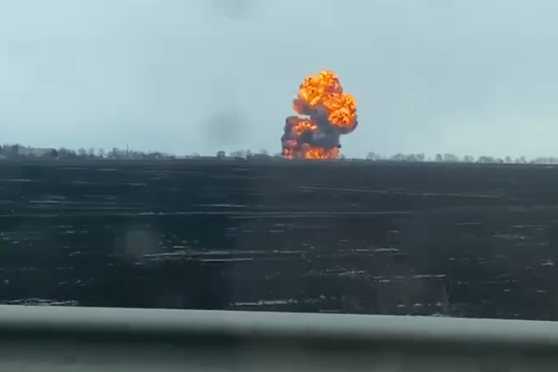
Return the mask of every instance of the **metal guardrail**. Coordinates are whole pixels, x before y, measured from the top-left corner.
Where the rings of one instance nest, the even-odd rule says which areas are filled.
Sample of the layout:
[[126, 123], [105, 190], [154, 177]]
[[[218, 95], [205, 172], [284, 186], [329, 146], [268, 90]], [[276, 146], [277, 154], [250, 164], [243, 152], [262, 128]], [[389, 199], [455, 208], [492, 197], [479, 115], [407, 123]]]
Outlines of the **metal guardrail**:
[[200, 371], [259, 370], [266, 371], [323, 370], [409, 371], [442, 372], [479, 371], [487, 372], [558, 371], [558, 323], [525, 321], [460, 319], [432, 317], [409, 317], [332, 314], [303, 314], [252, 312], [124, 309], [55, 307], [0, 306], [0, 371], [173, 371], [196, 370]]

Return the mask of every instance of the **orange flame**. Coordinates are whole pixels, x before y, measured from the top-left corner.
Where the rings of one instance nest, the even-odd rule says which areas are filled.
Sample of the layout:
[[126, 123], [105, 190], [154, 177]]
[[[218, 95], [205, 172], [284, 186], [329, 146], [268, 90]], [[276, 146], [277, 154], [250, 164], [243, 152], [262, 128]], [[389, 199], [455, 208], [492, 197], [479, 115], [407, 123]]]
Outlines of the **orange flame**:
[[352, 95], [344, 93], [338, 78], [332, 71], [325, 70], [316, 75], [308, 76], [301, 84], [297, 96], [293, 101], [293, 108], [298, 114], [309, 116], [309, 118], [288, 117], [287, 122], [283, 143], [283, 156], [287, 158], [328, 159], [334, 159], [339, 158], [340, 154], [339, 146], [327, 147], [314, 146], [308, 143], [299, 143], [300, 137], [305, 133], [318, 133], [320, 129], [317, 117], [321, 115], [327, 118], [328, 126], [332, 129], [327, 132], [329, 136], [336, 136], [338, 141], [339, 135], [352, 132], [357, 127], [357, 114], [356, 101]]

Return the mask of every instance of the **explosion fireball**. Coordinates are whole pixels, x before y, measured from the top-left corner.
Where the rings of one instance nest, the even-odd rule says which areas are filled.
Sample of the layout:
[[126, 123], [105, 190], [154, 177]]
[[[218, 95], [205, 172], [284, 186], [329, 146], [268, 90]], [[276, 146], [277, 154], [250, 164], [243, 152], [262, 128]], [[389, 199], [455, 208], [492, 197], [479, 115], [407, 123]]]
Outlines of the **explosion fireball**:
[[300, 86], [297, 96], [293, 101], [293, 107], [298, 115], [287, 117], [284, 129], [284, 133], [281, 138], [283, 157], [291, 159], [339, 159], [341, 145], [339, 140], [341, 135], [351, 133], [357, 126], [356, 102], [353, 96], [345, 93], [336, 74], [328, 70], [324, 70], [317, 74], [306, 77]]

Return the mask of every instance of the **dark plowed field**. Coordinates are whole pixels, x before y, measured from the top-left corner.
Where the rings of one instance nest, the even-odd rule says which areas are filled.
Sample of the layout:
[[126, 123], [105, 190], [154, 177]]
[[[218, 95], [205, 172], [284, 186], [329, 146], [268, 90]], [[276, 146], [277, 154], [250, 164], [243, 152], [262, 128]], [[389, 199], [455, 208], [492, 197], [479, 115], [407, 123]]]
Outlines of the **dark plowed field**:
[[164, 161], [0, 162], [0, 303], [58, 303], [88, 306], [149, 307], [409, 314], [439, 314], [453, 316], [540, 319], [558, 319], [558, 227], [558, 168], [544, 166], [412, 163], [245, 161], [178, 160]]

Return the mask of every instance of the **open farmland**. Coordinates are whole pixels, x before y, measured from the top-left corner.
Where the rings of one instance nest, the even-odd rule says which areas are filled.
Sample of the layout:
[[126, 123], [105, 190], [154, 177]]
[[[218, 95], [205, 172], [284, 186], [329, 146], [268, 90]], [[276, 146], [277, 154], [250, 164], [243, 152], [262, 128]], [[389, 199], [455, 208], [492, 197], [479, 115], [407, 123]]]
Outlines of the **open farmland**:
[[408, 314], [439, 314], [453, 316], [540, 319], [558, 319], [558, 168], [538, 165], [506, 165], [329, 161], [319, 162], [204, 160], [165, 161], [0, 161], [0, 303], [53, 303], [88, 306], [151, 307]]

